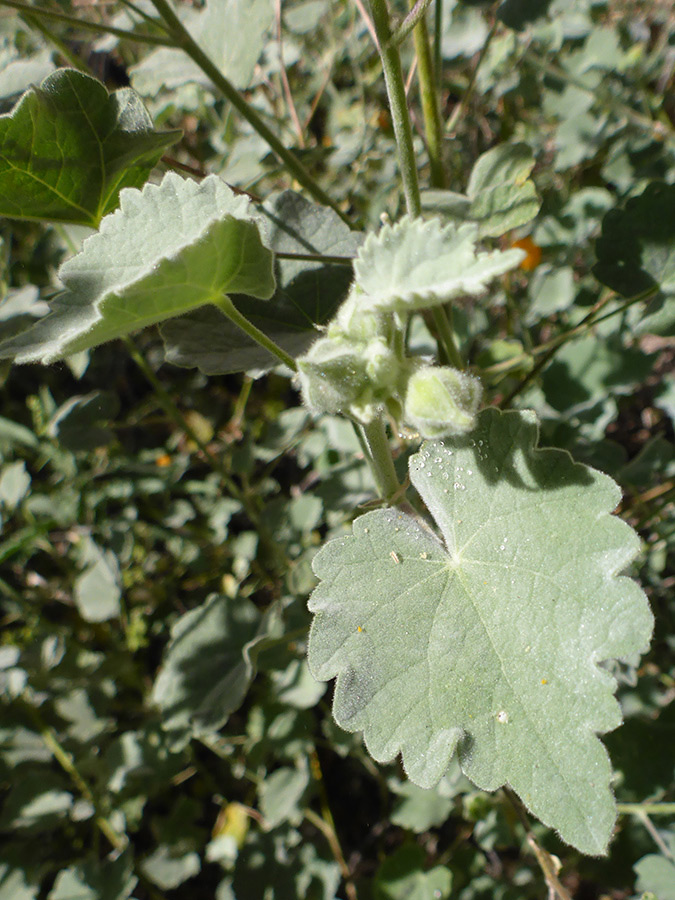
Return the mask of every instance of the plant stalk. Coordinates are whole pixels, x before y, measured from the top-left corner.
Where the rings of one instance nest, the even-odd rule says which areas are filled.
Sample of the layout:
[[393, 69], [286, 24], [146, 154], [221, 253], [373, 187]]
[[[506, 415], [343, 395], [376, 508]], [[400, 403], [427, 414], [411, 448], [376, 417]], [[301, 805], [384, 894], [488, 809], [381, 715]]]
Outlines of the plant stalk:
[[409, 216], [418, 217], [421, 213], [421, 201], [412, 132], [399, 51], [397, 46], [391, 41], [392, 35], [390, 19], [386, 0], [370, 0], [373, 21], [380, 49], [380, 53], [396, 142], [407, 210]]
[[345, 223], [351, 226], [350, 220], [333, 199], [320, 186], [309, 172], [293, 153], [289, 151], [265, 123], [256, 110], [248, 103], [191, 36], [171, 7], [168, 0], [151, 0], [176, 42], [207, 76], [218, 90], [267, 143], [289, 172], [310, 194], [316, 201], [333, 209]]
[[38, 16], [61, 21], [78, 29], [113, 35], [122, 39], [165, 47], [172, 47], [177, 45], [171, 39], [153, 35], [133, 32], [111, 26], [104, 23], [97, 23], [54, 11], [34, 6], [28, 3], [24, 3], [19, 0], [0, 0], [0, 6], [4, 6], [32, 16]]
[[294, 372], [298, 369], [294, 358], [285, 351], [246, 318], [243, 314], [238, 311], [229, 297], [225, 296], [213, 301], [214, 305], [236, 325], [257, 343], [273, 355], [282, 363]]
[[465, 366], [456, 345], [453, 328], [449, 316], [452, 316], [452, 308], [448, 304], [448, 313], [444, 307], [435, 306], [432, 311], [432, 316], [438, 332], [438, 338], [450, 364], [459, 370], [463, 370]]
[[436, 0], [435, 5], [434, 38], [433, 48], [434, 58], [434, 72], [436, 87], [440, 98], [440, 92], [442, 81], [442, 37], [443, 15], [443, 0]]
[[400, 45], [415, 27], [424, 19], [426, 12], [432, 1], [433, 0], [410, 0], [410, 12], [396, 30], [392, 34], [390, 40], [392, 44]]
[[379, 417], [369, 424], [360, 426], [369, 452], [367, 458], [373, 474], [379, 494], [383, 500], [389, 501], [401, 492], [401, 487], [396, 473], [383, 419]]
[[107, 818], [101, 813], [93, 793], [79, 771], [70, 753], [65, 750], [54, 731], [44, 720], [36, 708], [26, 699], [22, 699], [22, 705], [36, 726], [45, 745], [52, 754], [56, 761], [69, 776], [74, 785], [85, 800], [91, 804], [95, 811], [94, 823], [115, 850], [121, 851], [128, 845], [128, 839], [126, 835], [118, 833]]
[[[413, 35], [417, 59], [417, 72], [427, 146], [430, 164], [430, 182], [433, 187], [442, 188], [447, 187], [447, 182], [443, 156], [443, 132], [438, 93], [435, 82], [429, 36], [426, 19], [423, 14], [417, 22]], [[408, 0], [413, 6], [414, 0]]]

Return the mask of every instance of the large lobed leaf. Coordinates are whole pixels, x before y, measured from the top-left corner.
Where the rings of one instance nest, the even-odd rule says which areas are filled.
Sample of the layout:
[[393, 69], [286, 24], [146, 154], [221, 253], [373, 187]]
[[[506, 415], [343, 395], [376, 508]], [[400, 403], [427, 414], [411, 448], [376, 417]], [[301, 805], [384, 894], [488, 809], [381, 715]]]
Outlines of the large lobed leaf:
[[638, 552], [638, 538], [626, 523], [610, 515], [621, 495], [611, 478], [575, 462], [563, 451], [536, 448], [537, 424], [533, 414], [489, 409], [480, 414], [477, 428], [467, 437], [426, 444], [410, 461], [411, 480], [434, 517], [443, 541], [418, 519], [396, 509], [374, 511], [355, 520], [352, 535], [330, 541], [314, 559], [315, 574], [321, 579], [309, 602], [316, 616], [310, 633], [309, 664], [317, 680], [337, 679], [334, 702], [335, 721], [349, 731], [362, 730], [369, 752], [381, 762], [400, 754], [410, 779], [425, 788], [440, 780], [456, 749], [464, 773], [483, 790], [510, 785], [535, 815], [586, 854], [604, 853], [615, 818], [609, 758], [596, 734], [617, 728], [621, 720], [613, 678], [601, 664], [606, 660], [632, 658], [647, 647], [653, 622], [644, 595], [632, 580], [618, 576]]
[[58, 273], [66, 289], [52, 304], [52, 312], [23, 334], [0, 345], [0, 358], [11, 358], [20, 363], [36, 361], [47, 363], [182, 314], [208, 303], [216, 304], [227, 293], [240, 292], [268, 299], [274, 292], [273, 253], [264, 245], [260, 231], [261, 219], [253, 213], [247, 199], [236, 194], [214, 175], [198, 184], [169, 172], [159, 185], [147, 184], [142, 191], [126, 190], [120, 195], [120, 209], [103, 220], [100, 231], [85, 241], [82, 251], [63, 265]]
[[57, 221], [97, 226], [102, 217], [117, 206], [119, 191], [125, 187], [141, 187], [164, 150], [180, 137], [180, 131], [156, 131], [138, 95], [126, 87], [109, 95], [104, 85], [94, 78], [72, 69], [59, 69], [24, 94], [10, 114], [0, 116], [0, 215], [17, 218]]

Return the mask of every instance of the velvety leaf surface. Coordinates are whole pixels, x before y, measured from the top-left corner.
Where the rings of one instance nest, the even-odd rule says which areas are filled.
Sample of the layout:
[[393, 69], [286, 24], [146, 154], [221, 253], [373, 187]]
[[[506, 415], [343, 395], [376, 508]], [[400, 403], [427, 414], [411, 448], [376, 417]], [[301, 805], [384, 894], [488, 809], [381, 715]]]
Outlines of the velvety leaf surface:
[[537, 425], [533, 414], [487, 409], [469, 437], [426, 444], [410, 460], [410, 476], [443, 536], [442, 542], [424, 523], [394, 508], [367, 513], [354, 522], [352, 535], [332, 540], [315, 556], [314, 569], [321, 581], [309, 601], [316, 616], [310, 633], [309, 664], [318, 680], [337, 678], [334, 701], [335, 721], [349, 731], [362, 730], [368, 749], [377, 761], [391, 760], [399, 751], [410, 779], [424, 788], [436, 784], [457, 749], [464, 774], [485, 791], [509, 783], [533, 813], [584, 853], [604, 853], [615, 818], [608, 757], [596, 734], [617, 728], [621, 719], [613, 678], [598, 664], [607, 659], [632, 657], [646, 648], [653, 622], [642, 590], [629, 578], [617, 577], [638, 552], [638, 539], [626, 523], [611, 515], [621, 492], [609, 477], [574, 462], [565, 451], [536, 449]]
[[86, 240], [80, 253], [63, 264], [59, 273], [66, 290], [53, 301], [51, 314], [19, 336], [0, 345], [0, 358], [14, 357], [17, 362], [41, 361], [46, 363], [127, 334], [208, 303], [215, 303], [230, 292], [244, 292], [267, 299], [275, 291], [271, 252], [263, 245], [258, 220], [245, 197], [237, 196], [215, 175], [199, 183], [168, 173], [159, 185], [147, 184], [142, 191], [125, 190], [120, 197], [120, 209], [104, 219], [99, 232]]
[[364, 293], [363, 308], [368, 310], [407, 312], [443, 303], [458, 296], [483, 294], [494, 278], [516, 267], [523, 258], [523, 252], [517, 249], [504, 251], [479, 251], [476, 245], [479, 238], [478, 226], [472, 223], [441, 225], [438, 219], [427, 221], [405, 217], [395, 225], [385, 225], [377, 235], [369, 234], [354, 264], [357, 285]]
[[119, 191], [125, 187], [141, 187], [164, 150], [180, 137], [180, 131], [157, 132], [138, 95], [128, 87], [109, 94], [104, 85], [94, 78], [72, 69], [59, 69], [25, 94], [10, 113], [0, 117], [0, 215], [16, 218], [57, 221], [97, 226], [101, 218], [117, 206]]
[[[277, 287], [273, 298], [264, 302], [241, 295], [232, 298], [238, 310], [291, 355], [300, 355], [318, 335], [315, 325], [328, 321], [347, 292], [353, 275], [351, 266], [303, 260], [277, 259], [275, 266]], [[209, 375], [275, 366], [279, 361], [215, 310], [205, 307], [176, 320], [169, 320], [160, 327], [165, 342], [167, 361], [186, 367], [196, 366]], [[351, 231], [332, 210], [313, 203], [290, 190], [267, 200], [261, 211], [267, 226], [270, 247], [274, 252], [349, 257], [355, 256], [361, 239], [359, 234]]]

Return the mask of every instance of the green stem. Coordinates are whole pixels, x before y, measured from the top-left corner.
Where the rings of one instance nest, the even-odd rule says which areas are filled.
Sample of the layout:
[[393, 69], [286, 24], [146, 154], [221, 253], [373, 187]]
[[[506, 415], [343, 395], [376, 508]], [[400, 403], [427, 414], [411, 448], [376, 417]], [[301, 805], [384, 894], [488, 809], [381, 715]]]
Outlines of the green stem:
[[400, 45], [419, 23], [424, 20], [426, 11], [433, 0], [410, 0], [410, 11], [402, 23], [391, 35], [390, 42], [396, 46]]
[[225, 296], [213, 301], [214, 305], [236, 325], [257, 343], [263, 347], [294, 372], [298, 369], [293, 358], [246, 318], [243, 314], [238, 311], [229, 297]]
[[386, 0], [370, 0], [373, 21], [379, 44], [382, 64], [396, 142], [404, 190], [407, 211], [410, 216], [415, 217], [421, 215], [421, 202], [411, 126], [398, 46], [391, 43], [392, 32]]
[[170, 39], [148, 34], [132, 32], [101, 23], [97, 23], [35, 6], [15, 0], [0, 0], [0, 6], [11, 8], [30, 15], [37, 15], [43, 18], [49, 18], [61, 21], [81, 30], [87, 30], [95, 32], [111, 34], [122, 39], [166, 47], [172, 47], [176, 45]]
[[362, 432], [369, 451], [368, 458], [378, 491], [382, 499], [389, 500], [399, 494], [401, 489], [395, 469], [384, 422], [381, 417], [366, 425], [362, 425]]
[[647, 815], [651, 816], [656, 815], [675, 815], [675, 803], [661, 802], [648, 802], [646, 803], [617, 803], [617, 810], [619, 814], [640, 816]]
[[261, 117], [224, 75], [210, 58], [195, 41], [175, 13], [167, 0], [151, 0], [176, 42], [207, 76], [219, 91], [267, 143], [285, 166], [288, 171], [311, 195], [318, 202], [328, 206], [336, 212], [345, 223], [351, 226], [351, 222], [335, 201], [320, 186], [309, 172], [293, 153], [289, 151], [265, 123]]
[[443, 14], [443, 0], [436, 0], [435, 7], [434, 38], [434, 43], [433, 47], [434, 53], [434, 72], [436, 84], [436, 88], [440, 95], [440, 91], [442, 83], [442, 36]]
[[26, 13], [20, 13], [20, 18], [31, 28], [41, 33], [48, 41], [52, 43], [68, 63], [74, 68], [89, 75], [89, 68], [65, 42], [51, 31], [45, 23], [41, 22], [37, 15]]
[[449, 363], [457, 369], [463, 370], [465, 366], [457, 348], [450, 318], [452, 315], [452, 309], [449, 305], [447, 314], [445, 308], [437, 306], [432, 309], [432, 316], [438, 332], [438, 338], [445, 352]]
[[547, 364], [561, 347], [571, 339], [588, 331], [597, 324], [626, 310], [635, 303], [648, 299], [657, 292], [657, 288], [652, 288], [628, 300], [615, 309], [602, 316], [596, 315], [614, 296], [613, 292], [609, 292], [596, 303], [578, 325], [550, 340], [534, 349], [533, 355], [543, 355], [521, 381], [502, 402], [500, 406], [504, 408], [508, 407], [512, 401], [532, 380]]
[[304, 261], [319, 262], [325, 264], [332, 264], [352, 266], [356, 256], [334, 256], [321, 254], [309, 253], [282, 252], [277, 251], [274, 255], [279, 259], [285, 259], [297, 261]]
[[[417, 23], [413, 34], [418, 64], [417, 70], [426, 139], [430, 163], [430, 180], [433, 187], [443, 188], [447, 186], [446, 175], [443, 158], [443, 134], [438, 92], [436, 89], [426, 17], [422, 16]], [[409, 0], [411, 4], [415, 1]]]

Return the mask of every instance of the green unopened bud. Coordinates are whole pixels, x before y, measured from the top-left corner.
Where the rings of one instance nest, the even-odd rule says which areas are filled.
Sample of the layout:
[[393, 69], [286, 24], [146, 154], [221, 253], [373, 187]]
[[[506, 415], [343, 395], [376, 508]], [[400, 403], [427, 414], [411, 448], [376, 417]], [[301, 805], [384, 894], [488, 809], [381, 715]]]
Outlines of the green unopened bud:
[[297, 359], [298, 377], [304, 403], [315, 413], [333, 413], [345, 412], [357, 400], [369, 383], [366, 371], [366, 362], [361, 353], [347, 342], [326, 337], [318, 339], [306, 354]]
[[424, 366], [412, 374], [408, 382], [404, 405], [404, 421], [418, 431], [425, 438], [434, 439], [468, 432], [473, 428], [476, 414], [482, 400], [482, 386], [478, 378], [449, 367]]

